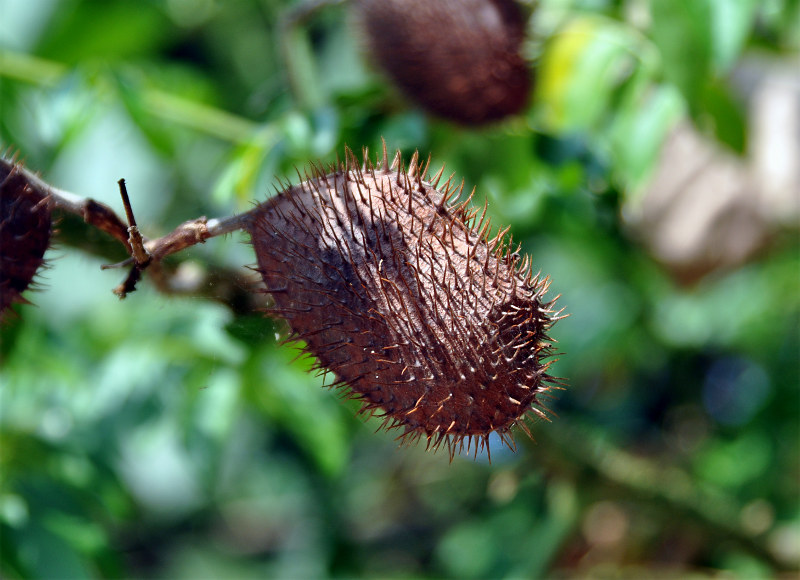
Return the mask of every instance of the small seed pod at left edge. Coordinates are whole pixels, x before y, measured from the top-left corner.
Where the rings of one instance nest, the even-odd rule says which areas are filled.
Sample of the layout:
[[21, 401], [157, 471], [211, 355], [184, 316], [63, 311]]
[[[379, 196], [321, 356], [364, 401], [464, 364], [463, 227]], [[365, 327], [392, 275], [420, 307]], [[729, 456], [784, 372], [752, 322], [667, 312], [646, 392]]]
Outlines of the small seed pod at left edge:
[[0, 322], [7, 321], [12, 303], [28, 303], [22, 295], [31, 285], [35, 275], [43, 266], [45, 252], [49, 246], [52, 233], [51, 199], [31, 186], [20, 164], [11, 159], [0, 158]]

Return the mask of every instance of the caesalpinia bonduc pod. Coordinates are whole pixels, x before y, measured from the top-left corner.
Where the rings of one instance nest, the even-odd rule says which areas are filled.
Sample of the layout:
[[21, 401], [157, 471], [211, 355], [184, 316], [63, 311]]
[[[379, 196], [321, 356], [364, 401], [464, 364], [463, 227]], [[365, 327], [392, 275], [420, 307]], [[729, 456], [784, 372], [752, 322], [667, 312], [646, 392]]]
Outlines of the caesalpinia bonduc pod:
[[0, 161], [0, 321], [7, 317], [12, 304], [26, 301], [22, 294], [32, 283], [36, 272], [44, 265], [44, 255], [50, 243], [52, 226], [50, 200], [31, 187], [19, 164], [5, 158]]
[[428, 112], [467, 125], [476, 125], [496, 121], [517, 113], [527, 105], [531, 86], [531, 73], [522, 53], [526, 29], [526, 16], [514, 0], [354, 0], [352, 8], [371, 58], [405, 94]]
[[502, 441], [512, 447], [511, 426], [518, 425], [527, 432], [523, 421], [526, 414], [545, 415], [540, 398], [559, 382], [547, 373], [552, 346], [546, 332], [559, 316], [544, 296], [549, 282], [531, 274], [530, 258], [520, 255], [502, 233], [488, 240], [489, 225], [484, 208], [471, 208], [468, 201], [456, 201], [462, 190], [449, 180], [439, 188], [441, 173], [431, 178], [416, 154], [406, 170], [398, 155], [390, 168], [384, 148], [382, 163], [370, 164], [365, 153], [363, 165], [347, 150], [344, 163], [325, 169], [316, 166], [298, 185], [289, 187], [251, 212], [248, 226], [265, 289], [274, 299], [272, 313], [287, 320], [293, 339], [300, 340], [322, 370], [334, 373], [334, 384], [362, 402], [361, 413], [382, 416], [386, 428], [398, 428], [403, 441], [425, 440], [432, 449], [445, 445], [451, 455], [466, 449], [488, 448], [489, 434], [497, 431]]

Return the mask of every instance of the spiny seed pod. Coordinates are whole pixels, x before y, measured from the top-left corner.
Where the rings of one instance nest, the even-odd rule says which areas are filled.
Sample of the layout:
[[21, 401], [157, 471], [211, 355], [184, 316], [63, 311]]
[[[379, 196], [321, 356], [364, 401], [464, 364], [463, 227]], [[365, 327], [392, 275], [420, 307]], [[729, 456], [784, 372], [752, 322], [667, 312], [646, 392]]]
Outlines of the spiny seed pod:
[[49, 245], [52, 225], [49, 199], [36, 192], [30, 185], [19, 165], [6, 159], [2, 159], [0, 165], [0, 320], [5, 318], [11, 305], [18, 302], [27, 302], [21, 294], [29, 287], [36, 273], [44, 263], [44, 254]]
[[530, 91], [530, 73], [521, 52], [526, 26], [525, 17], [514, 0], [358, 0], [354, 3], [355, 17], [366, 38], [369, 53], [377, 63], [409, 97], [430, 113], [467, 125], [476, 125], [495, 121], [519, 112], [526, 106]]
[[455, 204], [463, 186], [454, 188], [451, 178], [438, 190], [442, 170], [428, 181], [429, 161], [423, 168], [416, 154], [405, 172], [398, 153], [390, 169], [384, 145], [382, 163], [360, 165], [351, 152], [346, 150], [345, 161], [326, 172], [316, 166], [299, 185], [291, 186], [253, 210], [248, 226], [264, 285], [275, 301], [273, 313], [287, 320], [292, 332], [289, 338], [305, 341], [304, 350], [316, 357], [318, 369], [335, 374], [334, 385], [363, 402], [360, 412], [384, 417], [383, 427], [403, 429], [398, 439], [411, 442], [424, 437], [431, 449], [446, 444], [451, 456], [460, 451], [488, 447], [489, 434], [495, 431], [510, 448], [514, 445], [509, 429], [516, 424], [528, 432], [522, 420], [528, 412], [545, 418], [539, 397], [559, 382], [547, 374], [552, 345], [546, 333], [557, 317], [552, 302], [543, 300], [549, 282], [532, 275], [530, 261], [503, 239], [507, 229], [489, 241], [486, 207], [469, 209], [468, 200]]

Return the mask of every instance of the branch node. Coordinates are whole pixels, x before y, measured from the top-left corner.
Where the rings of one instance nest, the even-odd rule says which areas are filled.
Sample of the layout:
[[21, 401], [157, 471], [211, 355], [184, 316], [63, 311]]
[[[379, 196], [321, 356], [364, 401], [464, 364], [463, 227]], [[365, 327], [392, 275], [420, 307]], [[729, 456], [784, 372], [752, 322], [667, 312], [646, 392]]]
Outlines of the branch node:
[[135, 264], [130, 270], [127, 277], [123, 282], [113, 289], [114, 294], [118, 296], [120, 300], [124, 299], [128, 293], [135, 291], [136, 287], [136, 283], [140, 280], [141, 276], [142, 268]]
[[133, 212], [127, 191], [124, 178], [118, 181], [123, 204], [129, 224], [128, 230], [129, 236], [128, 241], [131, 247], [131, 252], [138, 268], [142, 269], [146, 268], [152, 258], [144, 246], [144, 241], [138, 229]]

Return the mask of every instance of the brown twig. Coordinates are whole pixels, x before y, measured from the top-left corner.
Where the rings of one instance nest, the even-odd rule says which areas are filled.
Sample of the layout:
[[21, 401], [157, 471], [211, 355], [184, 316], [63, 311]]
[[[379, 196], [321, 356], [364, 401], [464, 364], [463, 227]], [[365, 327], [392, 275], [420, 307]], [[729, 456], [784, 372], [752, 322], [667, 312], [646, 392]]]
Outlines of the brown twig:
[[127, 253], [131, 254], [131, 249], [128, 239], [127, 227], [111, 208], [90, 198], [81, 197], [67, 191], [51, 186], [21, 164], [12, 159], [0, 158], [0, 165], [4, 170], [9, 171], [13, 168], [25, 177], [29, 186], [43, 197], [49, 197], [52, 201], [53, 209], [61, 210], [81, 217], [86, 223], [95, 227], [114, 237], [124, 245]]
[[[122, 299], [129, 293], [133, 291], [144, 270], [168, 256], [200, 243], [204, 243], [207, 239], [232, 232], [246, 227], [250, 219], [250, 212], [230, 217], [208, 220], [205, 216], [185, 222], [166, 235], [159, 238], [142, 243], [142, 239], [139, 233], [134, 221], [130, 228], [131, 236], [129, 243], [132, 249], [131, 254], [135, 263], [127, 279], [113, 291]], [[119, 265], [127, 265], [130, 261], [126, 261]], [[124, 189], [124, 180], [119, 180], [123, 183], [120, 188]], [[134, 218], [131, 211], [129, 218]]]
[[168, 256], [214, 237], [246, 228], [251, 217], [249, 212], [230, 217], [209, 220], [205, 216], [185, 222], [166, 235], [150, 241], [141, 235], [138, 229], [123, 178], [118, 183], [129, 226], [109, 207], [90, 198], [84, 198], [72, 193], [52, 186], [12, 159], [0, 158], [0, 166], [9, 170], [14, 168], [23, 175], [31, 187], [43, 196], [52, 200], [53, 209], [78, 216], [87, 224], [107, 233], [122, 244], [130, 258], [116, 264], [102, 266], [103, 269], [133, 265], [125, 280], [112, 291], [121, 298], [134, 291], [143, 271], [155, 265]]
[[36, 178], [40, 183], [35, 186], [48, 193], [53, 202], [54, 209], [61, 210], [79, 216], [88, 224], [112, 236], [124, 245], [126, 252], [130, 254], [132, 250], [128, 238], [127, 228], [124, 223], [111, 208], [90, 198], [82, 198], [69, 192], [50, 187]]
[[205, 242], [207, 239], [246, 228], [251, 218], [250, 212], [234, 216], [208, 220], [205, 216], [185, 222], [166, 235], [146, 243], [145, 248], [153, 260], [159, 261], [170, 255], [197, 244]]
[[151, 257], [145, 248], [143, 238], [137, 227], [124, 179], [120, 179], [118, 183], [122, 200], [129, 226], [127, 229], [129, 235], [128, 240], [130, 251], [134, 264], [124, 282], [117, 286], [113, 291], [120, 299], [124, 299], [128, 293], [134, 291], [137, 283], [140, 280], [142, 271], [151, 263]]

